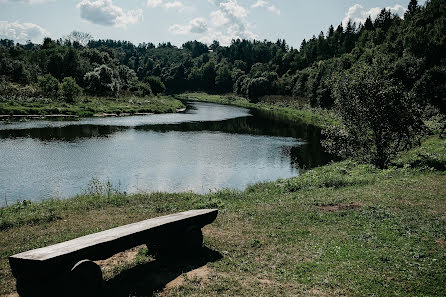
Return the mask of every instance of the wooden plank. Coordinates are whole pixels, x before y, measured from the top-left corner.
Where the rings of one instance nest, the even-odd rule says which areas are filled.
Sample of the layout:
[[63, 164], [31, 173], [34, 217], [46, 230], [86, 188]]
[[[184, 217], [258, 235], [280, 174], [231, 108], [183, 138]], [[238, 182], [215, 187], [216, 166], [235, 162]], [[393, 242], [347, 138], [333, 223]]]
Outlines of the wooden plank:
[[216, 217], [218, 210], [214, 209], [193, 210], [155, 218], [119, 227], [77, 238], [72, 240], [41, 248], [17, 254], [10, 257], [12, 259], [19, 259], [35, 261], [45, 261], [66, 255], [95, 246], [112, 242], [124, 237], [128, 237], [132, 235], [168, 224], [179, 222], [192, 218], [209, 217], [215, 217], [209, 222], [204, 221], [201, 227], [212, 222]]

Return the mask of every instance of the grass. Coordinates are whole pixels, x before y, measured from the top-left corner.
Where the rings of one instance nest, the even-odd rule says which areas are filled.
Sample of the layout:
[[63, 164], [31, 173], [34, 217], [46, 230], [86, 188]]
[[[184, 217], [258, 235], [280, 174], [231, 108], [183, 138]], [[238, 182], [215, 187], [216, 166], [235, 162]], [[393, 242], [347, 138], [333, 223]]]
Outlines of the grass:
[[133, 97], [126, 96], [122, 97], [111, 98], [101, 97], [86, 97], [80, 98], [71, 104], [56, 100], [52, 100], [44, 98], [30, 98], [18, 100], [16, 99], [0, 99], [0, 115], [52, 115], [56, 114], [69, 115], [73, 115], [83, 117], [89, 117], [98, 114], [118, 114], [153, 113], [175, 113], [177, 110], [185, 107], [180, 101], [168, 96], [148, 97]]
[[[397, 166], [384, 170], [350, 161], [342, 161], [308, 171], [300, 177], [249, 186], [245, 191], [224, 190], [204, 195], [191, 193], [169, 194], [161, 193], [125, 195], [115, 191], [96, 191], [67, 200], [50, 200], [39, 203], [20, 203], [0, 210], [0, 296], [14, 291], [14, 282], [6, 257], [19, 252], [63, 241], [121, 225], [165, 214], [196, 208], [218, 207], [221, 211], [216, 221], [204, 229], [205, 244], [209, 249], [221, 254], [222, 258], [208, 263], [211, 273], [204, 279], [185, 277], [185, 281], [166, 292], [154, 293], [161, 296], [413, 296], [446, 296], [446, 176], [444, 171], [420, 164], [417, 160], [420, 152], [436, 152], [444, 167], [443, 139], [434, 138], [426, 140], [421, 149], [411, 151], [400, 157]], [[142, 249], [133, 261], [118, 265], [107, 271], [105, 287], [108, 296], [152, 296], [142, 280], [153, 259]]]
[[233, 105], [247, 108], [258, 109], [266, 111], [273, 111], [291, 120], [299, 120], [312, 125], [322, 128], [330, 124], [333, 124], [337, 122], [336, 116], [332, 112], [322, 109], [312, 108], [306, 105], [302, 104], [297, 108], [294, 106], [286, 106], [289, 104], [281, 104], [278, 102], [271, 103], [270, 100], [261, 101], [260, 103], [252, 103], [244, 98], [232, 95], [212, 95], [204, 93], [186, 93], [175, 96], [177, 98], [183, 100], [193, 100], [223, 104]]

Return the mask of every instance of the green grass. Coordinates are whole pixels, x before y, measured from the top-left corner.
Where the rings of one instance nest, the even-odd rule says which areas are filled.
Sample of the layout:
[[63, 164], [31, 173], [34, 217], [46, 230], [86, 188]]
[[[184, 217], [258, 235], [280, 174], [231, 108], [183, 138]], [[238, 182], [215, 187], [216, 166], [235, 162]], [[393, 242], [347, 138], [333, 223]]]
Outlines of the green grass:
[[76, 102], [71, 104], [59, 101], [42, 98], [29, 98], [20, 100], [4, 99], [0, 100], [0, 115], [52, 115], [56, 114], [80, 116], [81, 117], [92, 116], [96, 114], [118, 114], [153, 113], [173, 113], [180, 109], [185, 107], [180, 101], [168, 96], [148, 97], [129, 97], [124, 97], [111, 98], [101, 97], [87, 97], [79, 98]]
[[[168, 291], [162, 296], [412, 296], [446, 296], [446, 172], [416, 162], [420, 152], [437, 152], [444, 165], [444, 152], [441, 147], [442, 140], [433, 138], [427, 140], [420, 149], [414, 150], [401, 157], [402, 165], [383, 170], [349, 161], [342, 161], [308, 171], [300, 177], [249, 186], [245, 191], [224, 190], [206, 195], [190, 193], [170, 194], [161, 193], [125, 195], [106, 187], [96, 187], [103, 190], [65, 200], [51, 200], [38, 203], [21, 203], [0, 210], [0, 296], [14, 291], [14, 281], [6, 257], [19, 252], [63, 241], [87, 234], [161, 215], [196, 208], [217, 207], [221, 210], [216, 221], [204, 229], [206, 247], [223, 255], [221, 259], [207, 264], [211, 272], [204, 280], [186, 277], [184, 282]], [[143, 248], [134, 260], [116, 265], [105, 273], [107, 296], [152, 296], [145, 282], [153, 260]]]
[[397, 166], [432, 168], [440, 170], [446, 170], [446, 139], [442, 139], [437, 136], [436, 137], [432, 137], [423, 142], [421, 146], [401, 155], [393, 161], [393, 164]]
[[248, 108], [258, 109], [268, 111], [272, 111], [292, 120], [299, 120], [318, 127], [324, 127], [330, 124], [333, 124], [337, 122], [336, 116], [332, 112], [322, 109], [316, 109], [303, 105], [297, 108], [295, 106], [291, 107], [282, 106], [279, 104], [274, 104], [266, 102], [254, 103], [250, 103], [247, 99], [232, 95], [212, 95], [204, 93], [186, 93], [175, 96], [176, 98], [184, 100], [193, 100], [238, 106]]

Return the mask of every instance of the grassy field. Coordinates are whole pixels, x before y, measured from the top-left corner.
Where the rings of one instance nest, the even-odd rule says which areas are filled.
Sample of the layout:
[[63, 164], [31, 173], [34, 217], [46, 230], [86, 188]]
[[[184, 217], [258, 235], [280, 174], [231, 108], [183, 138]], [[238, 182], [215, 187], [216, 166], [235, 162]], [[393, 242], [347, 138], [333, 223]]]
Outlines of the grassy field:
[[73, 115], [83, 117], [89, 117], [94, 115], [109, 114], [114, 114], [118, 115], [123, 114], [148, 113], [175, 113], [177, 110], [185, 107], [180, 101], [168, 96], [159, 96], [157, 97], [118, 97], [114, 98], [92, 97], [85, 97], [79, 98], [76, 102], [71, 104], [56, 100], [51, 100], [43, 98], [30, 98], [18, 100], [4, 99], [0, 99], [0, 115], [52, 115], [56, 114], [67, 115]]
[[335, 114], [324, 109], [313, 109], [306, 105], [292, 106], [287, 106], [287, 104], [280, 104], [280, 102], [274, 102], [274, 105], [270, 102], [250, 103], [247, 99], [232, 95], [212, 95], [204, 93], [183, 93], [185, 94], [176, 95], [175, 97], [182, 100], [193, 100], [223, 104], [233, 105], [248, 108], [260, 109], [262, 110], [273, 111], [293, 120], [299, 120], [312, 125], [320, 127], [324, 127], [328, 124], [334, 124], [337, 120]]
[[14, 292], [14, 282], [6, 257], [19, 252], [63, 241], [121, 225], [165, 214], [196, 208], [220, 208], [220, 213], [216, 221], [204, 229], [206, 248], [201, 257], [173, 263], [166, 263], [152, 258], [144, 247], [139, 247], [101, 264], [104, 271], [106, 296], [367, 296], [446, 296], [446, 174], [431, 164], [445, 163], [446, 141], [433, 136], [424, 143], [423, 152], [415, 150], [401, 157], [393, 168], [382, 170], [348, 161], [339, 162], [309, 171], [299, 177], [251, 186], [244, 191], [225, 190], [204, 195], [190, 193], [172, 194], [161, 193], [126, 195], [114, 191], [112, 187], [95, 186], [90, 194], [63, 201], [53, 200], [40, 203], [20, 203], [0, 210], [0, 296]]

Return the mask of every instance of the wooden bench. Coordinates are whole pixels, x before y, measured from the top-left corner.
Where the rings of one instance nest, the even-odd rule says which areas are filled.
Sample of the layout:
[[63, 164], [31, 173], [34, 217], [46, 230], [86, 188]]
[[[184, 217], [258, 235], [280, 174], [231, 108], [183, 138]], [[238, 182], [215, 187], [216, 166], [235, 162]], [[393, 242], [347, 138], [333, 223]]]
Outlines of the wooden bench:
[[179, 255], [185, 256], [201, 249], [203, 241], [201, 228], [215, 220], [219, 211], [215, 209], [206, 210], [193, 210], [159, 217], [115, 228], [46, 247], [32, 250], [11, 256], [9, 260], [12, 272], [17, 281], [17, 290], [20, 296], [24, 297], [33, 296], [98, 296], [102, 286], [102, 272], [99, 266], [93, 261], [106, 259], [118, 253], [145, 243], [155, 257]]

